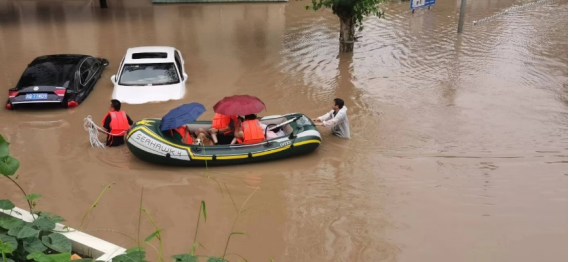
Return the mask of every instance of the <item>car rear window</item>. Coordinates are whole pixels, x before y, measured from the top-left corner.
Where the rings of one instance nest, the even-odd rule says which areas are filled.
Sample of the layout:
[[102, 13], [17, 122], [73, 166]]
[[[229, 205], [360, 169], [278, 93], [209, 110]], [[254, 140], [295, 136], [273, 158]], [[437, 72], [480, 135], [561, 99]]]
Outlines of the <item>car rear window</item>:
[[49, 61], [51, 62], [40, 63], [33, 65], [29, 66], [23, 73], [17, 85], [17, 88], [20, 89], [31, 86], [57, 86], [64, 87], [72, 78], [75, 71], [76, 64], [67, 63], [66, 61]]
[[160, 58], [164, 59], [167, 58], [167, 53], [161, 52], [147, 52], [143, 53], [133, 53], [132, 55], [132, 59], [145, 59]]

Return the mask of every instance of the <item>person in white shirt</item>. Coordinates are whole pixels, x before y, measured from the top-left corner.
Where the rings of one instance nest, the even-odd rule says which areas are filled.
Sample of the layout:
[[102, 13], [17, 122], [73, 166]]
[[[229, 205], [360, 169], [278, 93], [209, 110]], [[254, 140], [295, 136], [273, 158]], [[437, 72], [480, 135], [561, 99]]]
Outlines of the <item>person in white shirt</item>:
[[350, 138], [350, 134], [349, 121], [347, 115], [347, 108], [344, 104], [343, 100], [339, 98], [335, 98], [333, 103], [332, 110], [326, 114], [317, 118], [311, 120], [318, 126], [323, 126], [328, 127], [332, 129], [332, 133], [337, 136], [343, 138]]

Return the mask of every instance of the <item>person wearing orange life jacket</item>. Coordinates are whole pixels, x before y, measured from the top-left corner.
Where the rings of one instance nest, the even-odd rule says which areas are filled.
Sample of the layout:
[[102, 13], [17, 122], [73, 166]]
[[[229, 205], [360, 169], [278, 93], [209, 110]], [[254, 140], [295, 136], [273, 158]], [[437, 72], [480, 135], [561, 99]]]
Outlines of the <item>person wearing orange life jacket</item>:
[[124, 144], [124, 137], [127, 131], [133, 123], [131, 119], [125, 112], [120, 110], [121, 108], [121, 104], [119, 100], [113, 99], [111, 102], [110, 110], [103, 119], [102, 122], [103, 126], [110, 134], [107, 135], [107, 140], [106, 145], [110, 147], [118, 146]]
[[238, 121], [236, 116], [228, 116], [216, 113], [212, 121], [212, 127], [209, 131], [214, 143], [217, 144], [219, 143], [224, 144], [230, 144], [234, 137], [235, 127]]
[[173, 138], [180, 141], [185, 144], [193, 144], [193, 138], [190, 131], [189, 130], [186, 126], [187, 125], [184, 125], [174, 129], [170, 129], [170, 133]]
[[236, 142], [243, 144], [251, 144], [260, 142], [265, 141], [264, 131], [260, 122], [257, 118], [255, 114], [249, 114], [251, 115], [246, 115], [244, 120], [241, 124], [241, 126], [238, 131], [235, 132], [235, 138], [232, 144]]

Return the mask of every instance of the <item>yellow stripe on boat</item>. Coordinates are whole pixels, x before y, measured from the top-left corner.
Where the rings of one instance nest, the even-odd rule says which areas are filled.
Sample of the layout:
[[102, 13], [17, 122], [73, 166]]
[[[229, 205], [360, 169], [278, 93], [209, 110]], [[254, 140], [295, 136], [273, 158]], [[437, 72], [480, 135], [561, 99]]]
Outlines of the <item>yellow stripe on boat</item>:
[[282, 151], [291, 148], [289, 147], [283, 147], [281, 148], [273, 149], [268, 151], [257, 153], [253, 153], [252, 156], [255, 157], [267, 155]]
[[248, 154], [244, 154], [246, 155], [240, 155], [224, 156], [217, 156], [216, 159], [219, 160], [226, 160], [239, 159], [248, 158]]
[[320, 140], [314, 139], [310, 139], [312, 140], [301, 141], [303, 142], [294, 143], [294, 146], [298, 146], [312, 143], [316, 143], [320, 144], [321, 142]]

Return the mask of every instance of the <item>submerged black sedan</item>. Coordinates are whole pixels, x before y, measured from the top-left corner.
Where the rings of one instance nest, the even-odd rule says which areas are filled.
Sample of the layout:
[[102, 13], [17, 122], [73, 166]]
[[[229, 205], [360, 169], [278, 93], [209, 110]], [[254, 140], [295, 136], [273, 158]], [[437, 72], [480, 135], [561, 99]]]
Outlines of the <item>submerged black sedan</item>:
[[65, 107], [69, 108], [78, 106], [90, 94], [101, 75], [105, 67], [109, 65], [108, 60], [103, 58], [97, 58], [87, 55], [65, 54], [41, 56], [33, 60], [24, 71], [16, 87], [9, 89], [9, 97], [6, 105], [6, 109], [13, 109], [26, 104], [60, 104]]

